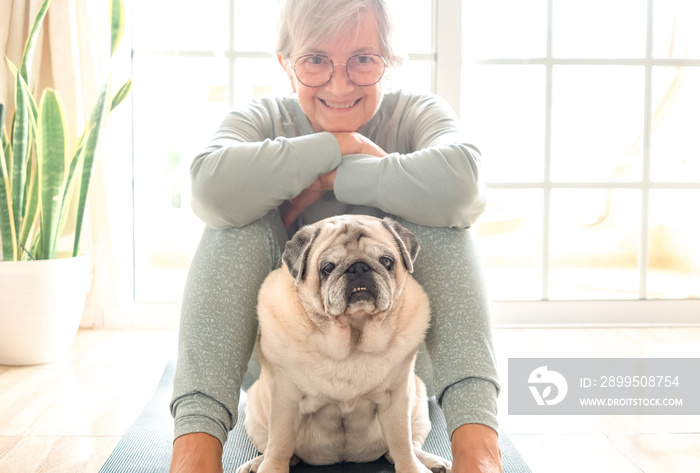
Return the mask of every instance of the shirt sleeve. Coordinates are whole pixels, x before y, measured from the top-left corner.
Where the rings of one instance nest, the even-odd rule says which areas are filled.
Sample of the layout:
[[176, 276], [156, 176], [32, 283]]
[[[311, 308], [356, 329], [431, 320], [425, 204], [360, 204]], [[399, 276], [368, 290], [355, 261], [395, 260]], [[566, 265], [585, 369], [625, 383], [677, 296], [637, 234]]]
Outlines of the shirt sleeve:
[[190, 169], [192, 188], [192, 206], [194, 213], [212, 228], [219, 229], [244, 226], [262, 217], [285, 201], [298, 195], [321, 175], [330, 172], [340, 164], [340, 149], [333, 135], [329, 133], [301, 134], [293, 125], [294, 115], [278, 103], [270, 100], [270, 103], [256, 102], [246, 109], [231, 112], [221, 124], [214, 138], [204, 151], [195, 157]]
[[381, 158], [365, 155], [346, 155], [338, 169], [335, 184], [335, 194], [338, 200], [349, 204], [376, 207], [390, 214], [396, 215], [418, 224], [439, 227], [470, 227], [485, 209], [484, 185], [480, 171], [482, 157], [477, 148], [466, 142], [459, 120], [444, 100], [436, 96], [411, 96], [396, 107], [390, 117], [381, 117], [387, 122], [379, 125], [380, 132], [373, 139], [387, 151], [392, 150], [389, 155]]

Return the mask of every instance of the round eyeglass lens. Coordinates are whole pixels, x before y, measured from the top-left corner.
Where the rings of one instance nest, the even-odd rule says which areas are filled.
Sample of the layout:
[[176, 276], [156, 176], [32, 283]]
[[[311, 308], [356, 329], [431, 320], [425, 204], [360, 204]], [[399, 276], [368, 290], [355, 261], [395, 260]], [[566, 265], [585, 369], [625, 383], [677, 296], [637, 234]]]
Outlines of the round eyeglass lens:
[[357, 85], [362, 86], [368, 86], [377, 83], [383, 76], [385, 69], [385, 61], [381, 56], [373, 54], [355, 55], [347, 60], [346, 68], [350, 80]]

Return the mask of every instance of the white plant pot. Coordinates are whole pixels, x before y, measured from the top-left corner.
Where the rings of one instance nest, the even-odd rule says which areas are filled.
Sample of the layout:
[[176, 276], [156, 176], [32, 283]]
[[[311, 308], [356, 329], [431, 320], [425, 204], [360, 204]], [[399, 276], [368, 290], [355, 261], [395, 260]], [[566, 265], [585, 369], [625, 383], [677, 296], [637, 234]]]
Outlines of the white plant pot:
[[15, 262], [0, 262], [0, 365], [27, 365], [47, 363], [57, 361], [67, 357], [77, 332], [84, 308], [90, 280], [89, 258], [84, 256], [57, 259]]

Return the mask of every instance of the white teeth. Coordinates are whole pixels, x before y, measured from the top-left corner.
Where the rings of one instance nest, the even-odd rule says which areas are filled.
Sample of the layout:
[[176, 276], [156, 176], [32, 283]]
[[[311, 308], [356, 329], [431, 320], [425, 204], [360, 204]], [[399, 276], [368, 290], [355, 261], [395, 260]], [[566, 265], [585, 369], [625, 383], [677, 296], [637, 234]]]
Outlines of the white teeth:
[[356, 287], [358, 288], [353, 288], [353, 291], [351, 292], [355, 293], [363, 291], [367, 291], [366, 287]]
[[323, 101], [323, 103], [327, 106], [331, 108], [338, 109], [347, 109], [352, 107], [358, 102], [344, 103], [334, 103]]

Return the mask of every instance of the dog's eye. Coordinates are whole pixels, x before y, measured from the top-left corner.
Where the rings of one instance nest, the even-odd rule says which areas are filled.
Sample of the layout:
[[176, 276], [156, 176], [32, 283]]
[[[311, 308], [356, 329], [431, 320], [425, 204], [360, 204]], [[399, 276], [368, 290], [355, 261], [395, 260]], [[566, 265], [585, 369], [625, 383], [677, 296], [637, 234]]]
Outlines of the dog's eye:
[[394, 262], [391, 258], [386, 257], [382, 257], [379, 261], [387, 270], [391, 270], [393, 266]]
[[324, 265], [321, 270], [325, 275], [330, 275], [335, 268], [335, 264], [331, 263], [328, 263]]

